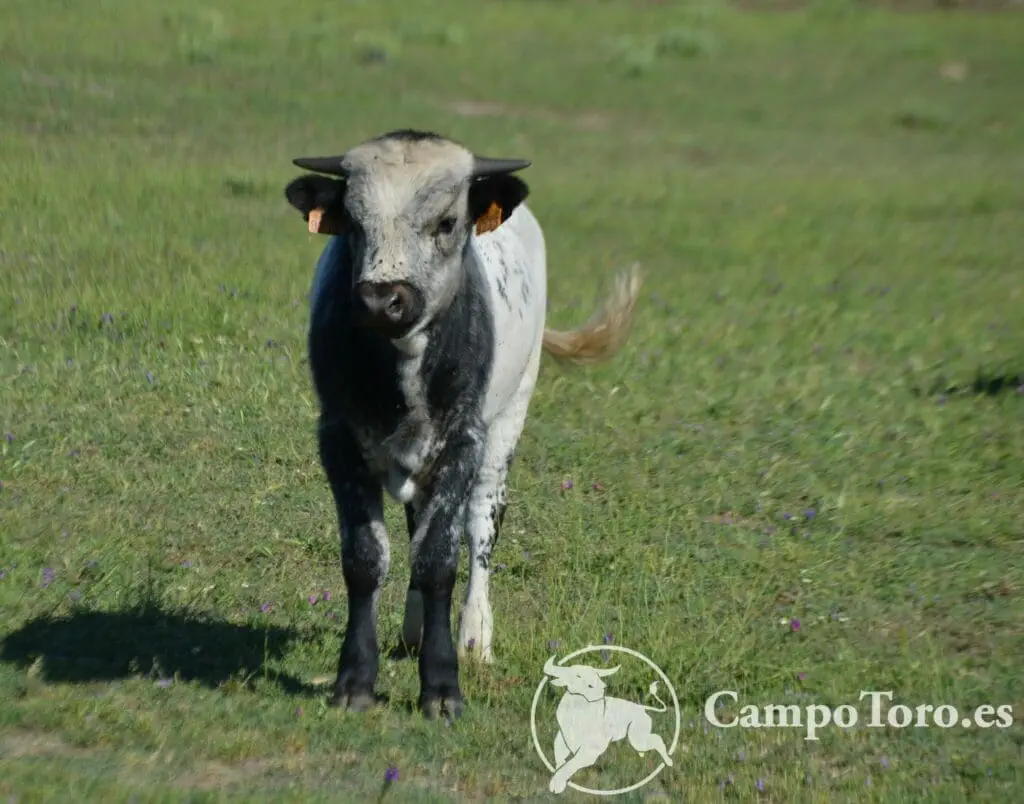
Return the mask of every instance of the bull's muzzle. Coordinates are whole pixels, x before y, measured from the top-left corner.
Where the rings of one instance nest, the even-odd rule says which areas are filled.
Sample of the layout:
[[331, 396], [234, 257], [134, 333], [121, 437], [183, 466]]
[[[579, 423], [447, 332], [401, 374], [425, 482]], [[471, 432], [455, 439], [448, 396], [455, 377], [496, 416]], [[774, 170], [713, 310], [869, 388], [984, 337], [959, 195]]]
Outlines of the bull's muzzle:
[[356, 285], [354, 302], [357, 321], [363, 326], [376, 330], [391, 338], [398, 338], [408, 332], [420, 319], [423, 313], [424, 305], [422, 294], [413, 286], [405, 282], [360, 282]]

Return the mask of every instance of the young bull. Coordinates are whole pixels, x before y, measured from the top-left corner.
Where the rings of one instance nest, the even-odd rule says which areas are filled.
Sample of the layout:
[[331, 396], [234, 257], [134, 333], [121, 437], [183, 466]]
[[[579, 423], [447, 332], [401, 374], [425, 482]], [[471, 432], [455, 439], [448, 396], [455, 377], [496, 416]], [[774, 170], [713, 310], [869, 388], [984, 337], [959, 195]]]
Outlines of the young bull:
[[585, 327], [567, 333], [546, 329], [546, 251], [540, 225], [524, 203], [529, 187], [512, 173], [530, 165], [525, 160], [484, 158], [437, 134], [403, 130], [382, 135], [339, 156], [295, 159], [296, 166], [328, 175], [304, 174], [288, 184], [285, 197], [308, 220], [315, 210], [335, 228], [317, 264], [311, 298], [310, 365], [321, 409], [318, 432], [320, 457], [335, 501], [340, 525], [342, 567], [348, 594], [348, 616], [332, 704], [361, 710], [374, 702], [378, 667], [377, 604], [389, 565], [389, 542], [384, 523], [382, 489], [404, 505], [410, 540], [410, 576], [403, 629], [405, 644], [419, 650], [420, 708], [429, 718], [441, 711], [457, 718], [462, 702], [450, 617], [461, 533], [464, 527], [472, 561], [459, 630], [459, 654], [491, 662], [492, 614], [488, 593], [490, 559], [507, 504], [507, 477], [535, 386], [542, 349], [560, 359], [584, 365], [611, 357], [625, 341], [641, 280], [634, 270], [620, 277], [614, 292]]

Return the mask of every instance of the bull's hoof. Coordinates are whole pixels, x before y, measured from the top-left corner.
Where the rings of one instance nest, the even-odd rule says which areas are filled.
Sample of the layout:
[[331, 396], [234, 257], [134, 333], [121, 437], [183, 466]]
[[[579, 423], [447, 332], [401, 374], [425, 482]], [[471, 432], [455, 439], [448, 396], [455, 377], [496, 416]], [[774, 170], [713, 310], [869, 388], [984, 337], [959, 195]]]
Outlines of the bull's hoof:
[[354, 712], [361, 712], [366, 711], [374, 707], [378, 702], [377, 697], [371, 692], [348, 690], [336, 690], [327, 702], [330, 707], [343, 709]]
[[339, 708], [354, 712], [361, 712], [366, 711], [374, 707], [377, 703], [375, 696], [363, 693], [336, 693], [328, 700], [328, 705], [335, 708]]
[[442, 716], [452, 720], [460, 718], [462, 714], [463, 704], [460, 696], [449, 696], [447, 697], [440, 697], [420, 698], [419, 707], [425, 719], [434, 720]]

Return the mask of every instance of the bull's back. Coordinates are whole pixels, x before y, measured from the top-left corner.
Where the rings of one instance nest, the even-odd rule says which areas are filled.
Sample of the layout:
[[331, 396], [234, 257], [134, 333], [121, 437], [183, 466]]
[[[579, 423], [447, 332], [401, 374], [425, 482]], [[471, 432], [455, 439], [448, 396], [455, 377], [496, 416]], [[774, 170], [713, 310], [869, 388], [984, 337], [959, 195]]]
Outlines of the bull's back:
[[487, 422], [532, 390], [538, 364], [546, 312], [546, 253], [544, 237], [539, 222], [524, 203], [498, 229], [474, 238], [471, 253], [480, 263], [490, 291], [490, 300], [495, 329], [494, 363], [484, 407], [484, 417]]

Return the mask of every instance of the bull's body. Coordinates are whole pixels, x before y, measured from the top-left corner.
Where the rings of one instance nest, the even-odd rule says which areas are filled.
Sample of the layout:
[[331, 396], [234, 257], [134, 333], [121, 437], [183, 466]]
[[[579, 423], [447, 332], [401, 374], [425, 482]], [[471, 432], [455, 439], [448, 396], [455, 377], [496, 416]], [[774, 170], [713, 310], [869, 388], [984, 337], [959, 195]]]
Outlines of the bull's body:
[[[452, 431], [472, 415], [488, 434], [486, 454], [493, 452], [498, 465], [509, 458], [521, 431], [538, 372], [544, 332], [546, 301], [546, 259], [544, 238], [537, 220], [525, 205], [521, 205], [500, 229], [472, 238], [466, 251], [464, 283], [446, 312], [422, 342], [387, 342], [351, 323], [352, 268], [340, 236], [331, 237], [318, 261], [311, 302], [310, 359], [314, 382], [325, 411], [344, 418], [352, 427], [361, 451], [385, 489], [401, 504], [413, 503], [421, 491], [421, 475], [429, 470]], [[409, 396], [419, 397], [419, 386], [426, 391], [427, 411], [410, 410]]]

